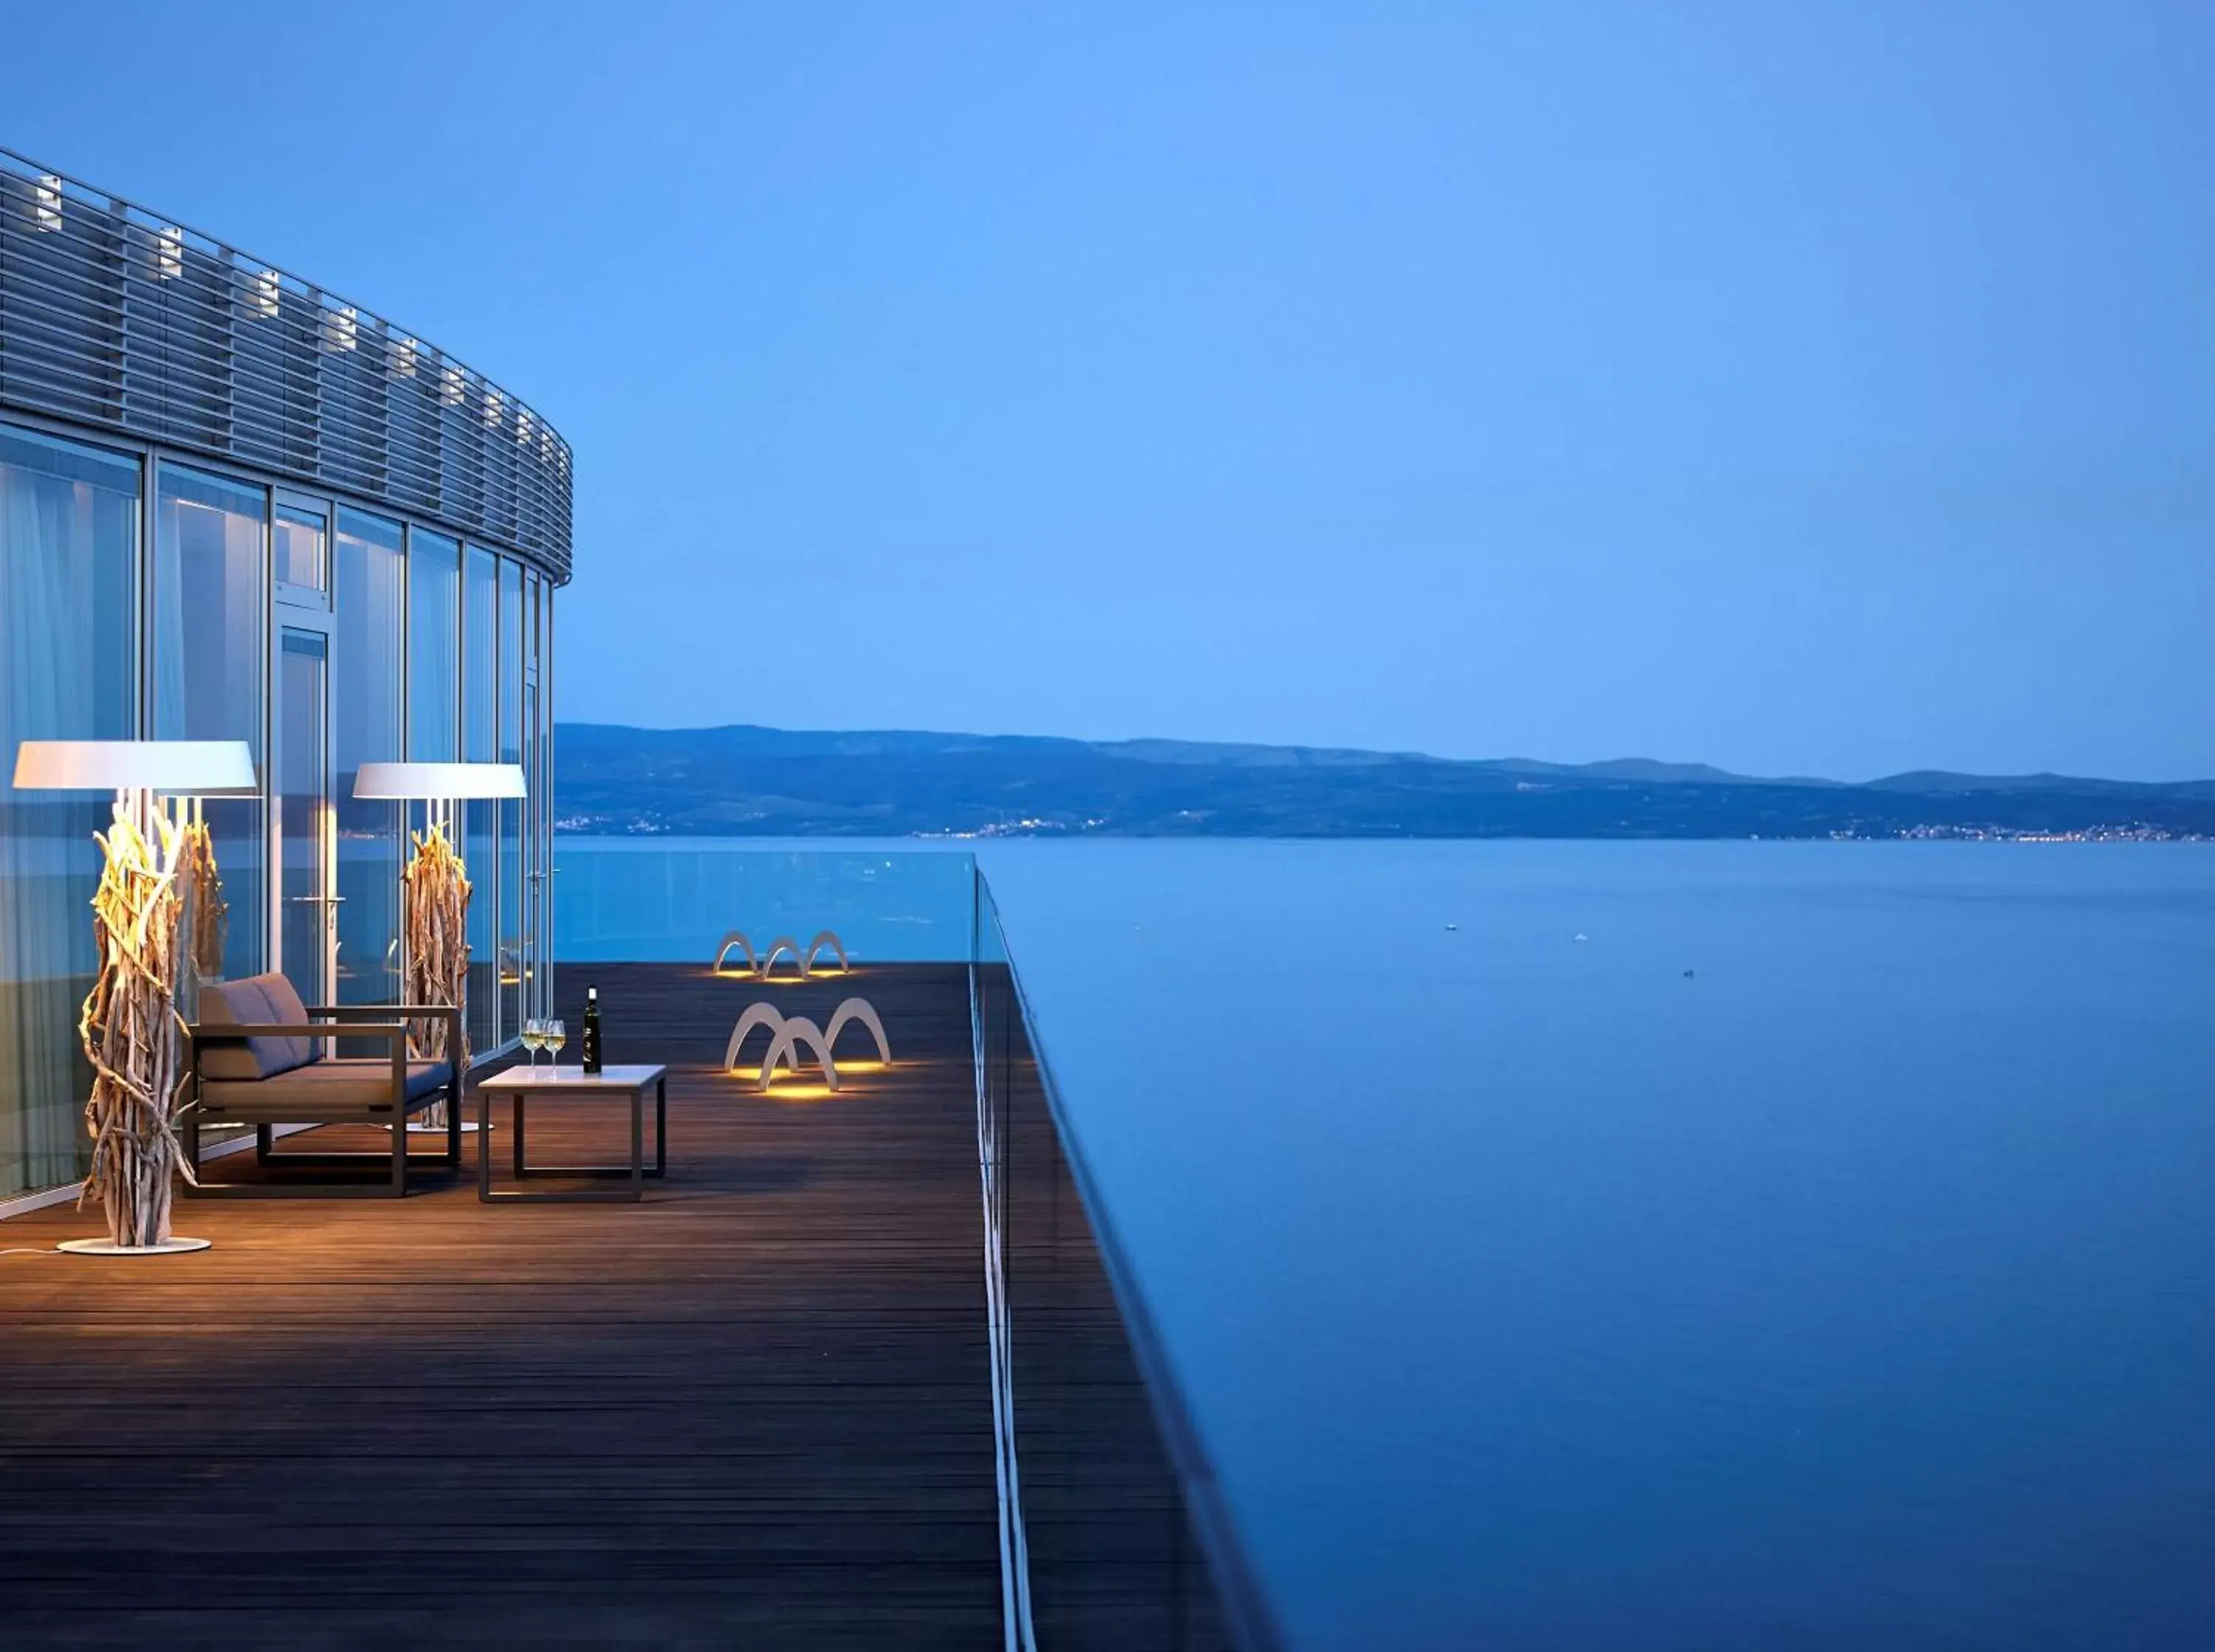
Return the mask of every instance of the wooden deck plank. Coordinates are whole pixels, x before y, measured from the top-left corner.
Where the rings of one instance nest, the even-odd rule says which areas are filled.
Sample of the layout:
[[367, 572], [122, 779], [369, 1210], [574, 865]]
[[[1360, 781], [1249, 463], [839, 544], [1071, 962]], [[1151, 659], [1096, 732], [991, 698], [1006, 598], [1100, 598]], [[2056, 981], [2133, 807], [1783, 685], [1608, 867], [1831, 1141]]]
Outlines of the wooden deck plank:
[[[670, 1062], [670, 1175], [640, 1205], [482, 1206], [472, 1174], [406, 1199], [182, 1202], [176, 1227], [217, 1241], [209, 1252], [144, 1260], [0, 1257], [0, 1613], [9, 1644], [334, 1647], [469, 1644], [978, 1648], [1000, 1644], [1000, 1587], [966, 970], [867, 966], [849, 981], [761, 988], [680, 965], [564, 966], [561, 1006], [575, 1037], [586, 980], [601, 985], [611, 1060]], [[1076, 1196], [1037, 1157], [1063, 1209], [1037, 1245], [1015, 1231], [1019, 1441], [1032, 1480], [1034, 1573], [1059, 1645], [1218, 1645], [1176, 1492]], [[848, 992], [866, 992], [883, 1014], [897, 1060], [890, 1070], [853, 1073], [838, 1096], [776, 1099], [719, 1070], [724, 1040], [741, 1006], [758, 994], [819, 1020]], [[628, 1111], [543, 1102], [531, 1109], [533, 1153], [608, 1159], [627, 1146]], [[58, 1208], [6, 1224], [9, 1246], [96, 1230], [97, 1216]], [[211, 1167], [223, 1178], [268, 1175], [236, 1158]]]

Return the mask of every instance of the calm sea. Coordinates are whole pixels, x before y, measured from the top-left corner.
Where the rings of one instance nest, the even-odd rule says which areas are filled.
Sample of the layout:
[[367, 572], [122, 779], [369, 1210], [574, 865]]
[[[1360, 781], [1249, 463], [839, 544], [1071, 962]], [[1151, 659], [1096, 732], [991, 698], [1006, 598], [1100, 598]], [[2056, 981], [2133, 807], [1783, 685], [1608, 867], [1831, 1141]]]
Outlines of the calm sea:
[[[1272, 1600], [1298, 1648], [2176, 1648], [2215, 1645], [2215, 849], [2209, 847], [1788, 844], [1089, 842], [996, 844], [981, 853], [1054, 1075]], [[564, 841], [561, 949], [592, 956], [583, 897], [610, 877], [639, 878], [660, 847], [596, 853]], [[942, 874], [894, 847], [877, 876], [919, 932]]]

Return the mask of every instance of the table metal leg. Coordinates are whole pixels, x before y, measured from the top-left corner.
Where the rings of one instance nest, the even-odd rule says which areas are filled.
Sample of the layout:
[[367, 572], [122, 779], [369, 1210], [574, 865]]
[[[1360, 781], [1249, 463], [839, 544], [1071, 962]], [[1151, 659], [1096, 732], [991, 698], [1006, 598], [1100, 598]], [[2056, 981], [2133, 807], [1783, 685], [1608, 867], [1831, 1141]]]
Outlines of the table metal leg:
[[519, 1091], [514, 1096], [512, 1112], [512, 1165], [514, 1176], [519, 1180], [526, 1178], [525, 1134], [526, 1092]]
[[666, 1172], [666, 1076], [656, 1079], [656, 1145], [655, 1165], [652, 1174], [657, 1178], [665, 1178]]
[[479, 1162], [479, 1196], [481, 1203], [492, 1202], [492, 1182], [489, 1155], [491, 1099], [489, 1092], [481, 1087], [478, 1093], [479, 1129], [477, 1135], [477, 1155]]
[[643, 1087], [633, 1089], [631, 1098], [631, 1190], [634, 1201], [643, 1199], [644, 1164], [642, 1135]]

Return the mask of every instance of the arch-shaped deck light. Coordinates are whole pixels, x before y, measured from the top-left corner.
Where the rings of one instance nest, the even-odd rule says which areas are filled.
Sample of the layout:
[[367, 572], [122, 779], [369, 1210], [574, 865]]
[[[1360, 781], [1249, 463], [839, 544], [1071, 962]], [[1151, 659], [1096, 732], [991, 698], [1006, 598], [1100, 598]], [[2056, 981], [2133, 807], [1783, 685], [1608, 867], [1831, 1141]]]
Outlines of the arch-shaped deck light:
[[868, 1029], [874, 1037], [880, 1061], [889, 1068], [893, 1060], [885, 1031], [880, 1019], [870, 1003], [862, 997], [850, 997], [840, 1003], [829, 1019], [824, 1037], [825, 1048], [834, 1050], [841, 1032], [850, 1023], [858, 1022]]
[[758, 1073], [757, 1089], [766, 1092], [781, 1062], [798, 1068], [801, 1045], [809, 1046], [821, 1070], [826, 1087], [834, 1093], [839, 1089], [839, 1079], [828, 1043], [821, 1030], [807, 1016], [786, 1017]]
[[774, 1005], [763, 1001], [749, 1006], [735, 1026], [727, 1046], [725, 1065], [727, 1069], [736, 1071], [744, 1043], [754, 1030], [764, 1027], [769, 1031], [770, 1043], [763, 1059], [766, 1068], [776, 1049], [778, 1037], [785, 1019]]
[[[444, 1019], [410, 1024], [409, 1047], [416, 1058], [451, 1061], [457, 1074], [466, 1074], [470, 1058], [466, 1009], [469, 949], [466, 935], [467, 909], [471, 889], [455, 832], [455, 804], [464, 800], [520, 799], [528, 796], [525, 774], [518, 763], [377, 762], [361, 765], [353, 795], [359, 799], [424, 803], [426, 829], [414, 838], [415, 851], [402, 876], [407, 946], [404, 1000], [408, 1003], [461, 1007], [459, 1051], [445, 1049], [450, 1027]], [[426, 1113], [425, 1128], [445, 1129], [444, 1102]]]
[[106, 856], [93, 906], [99, 975], [81, 1013], [78, 1034], [95, 1076], [85, 1113], [93, 1140], [91, 1166], [80, 1196], [101, 1203], [110, 1231], [107, 1239], [65, 1241], [60, 1249], [83, 1254], [156, 1254], [205, 1249], [209, 1240], [174, 1237], [169, 1226], [175, 1172], [190, 1173], [173, 1129], [183, 1073], [176, 1006], [186, 896], [196, 872], [204, 867], [212, 886], [200, 898], [220, 900], [199, 798], [259, 792], [249, 750], [242, 741], [24, 741], [18, 749], [12, 783], [19, 790], [113, 792], [110, 829], [98, 837]]

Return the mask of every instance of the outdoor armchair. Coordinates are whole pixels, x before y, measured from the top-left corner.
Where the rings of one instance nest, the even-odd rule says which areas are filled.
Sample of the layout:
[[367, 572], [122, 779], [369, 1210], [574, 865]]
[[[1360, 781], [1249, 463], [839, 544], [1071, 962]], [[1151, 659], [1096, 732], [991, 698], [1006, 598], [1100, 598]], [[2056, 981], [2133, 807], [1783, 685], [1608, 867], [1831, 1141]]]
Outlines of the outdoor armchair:
[[[457, 1171], [463, 1111], [461, 1075], [446, 1062], [408, 1059], [408, 1024], [442, 1018], [450, 1023], [447, 1049], [460, 1049], [460, 1010], [451, 1006], [402, 1005], [304, 1006], [286, 977], [274, 973], [201, 987], [199, 1022], [187, 1029], [187, 1064], [195, 1102], [184, 1114], [186, 1157], [199, 1174], [202, 1126], [250, 1123], [255, 1128], [257, 1162], [287, 1168], [345, 1169], [390, 1164], [390, 1189], [359, 1182], [204, 1184], [195, 1190], [204, 1196], [247, 1196], [304, 1193], [334, 1196], [383, 1191], [404, 1197], [410, 1168], [407, 1119], [444, 1101], [447, 1104], [445, 1151], [414, 1160], [419, 1167]], [[380, 1124], [391, 1128], [391, 1148], [387, 1152], [273, 1153], [273, 1125]], [[389, 1053], [376, 1058], [338, 1058], [322, 1053], [326, 1040], [382, 1041]]]

